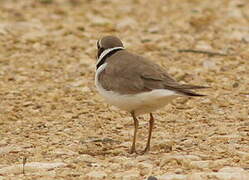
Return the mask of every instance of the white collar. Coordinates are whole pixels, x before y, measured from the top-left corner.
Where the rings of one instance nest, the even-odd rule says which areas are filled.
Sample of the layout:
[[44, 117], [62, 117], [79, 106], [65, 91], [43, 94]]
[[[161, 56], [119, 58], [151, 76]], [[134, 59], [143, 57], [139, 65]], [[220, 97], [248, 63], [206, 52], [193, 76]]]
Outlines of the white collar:
[[115, 48], [110, 48], [103, 51], [99, 57], [97, 61], [96, 65], [99, 64], [99, 63], [106, 55], [115, 50], [124, 49], [124, 47], [113, 47]]

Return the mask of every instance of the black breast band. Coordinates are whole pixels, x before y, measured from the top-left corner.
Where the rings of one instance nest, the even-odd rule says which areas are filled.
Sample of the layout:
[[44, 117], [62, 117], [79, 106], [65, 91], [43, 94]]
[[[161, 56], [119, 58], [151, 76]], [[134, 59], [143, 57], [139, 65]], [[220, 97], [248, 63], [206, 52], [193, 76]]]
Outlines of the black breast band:
[[96, 66], [96, 69], [98, 69], [101, 65], [105, 63], [106, 59], [111, 56], [117, 52], [121, 50], [124, 50], [122, 49], [115, 49], [111, 51], [104, 56], [99, 62]]

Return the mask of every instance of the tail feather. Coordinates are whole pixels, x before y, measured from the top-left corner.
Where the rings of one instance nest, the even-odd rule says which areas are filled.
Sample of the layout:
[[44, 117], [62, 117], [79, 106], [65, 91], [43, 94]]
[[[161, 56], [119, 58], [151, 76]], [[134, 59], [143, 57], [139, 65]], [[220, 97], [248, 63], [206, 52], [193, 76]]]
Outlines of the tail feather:
[[178, 92], [181, 94], [188, 96], [197, 96], [202, 97], [200, 96], [205, 96], [207, 95], [200, 94], [192, 91], [189, 89], [197, 89], [210, 88], [208, 87], [202, 86], [188, 85], [182, 85], [181, 89], [178, 89]]
[[204, 86], [190, 85], [185, 84], [178, 86], [183, 89], [200, 89], [209, 88], [211, 87]]
[[180, 91], [180, 95], [181, 94], [188, 96], [194, 96], [198, 97], [207, 96], [205, 95], [196, 93], [192, 91], [188, 90], [184, 90]]
[[187, 84], [182, 84], [176, 83], [172, 85], [166, 84], [165, 85], [165, 89], [167, 89], [175, 91], [182, 95], [191, 96], [205, 96], [207, 95], [200, 94], [192, 91], [192, 90], [197, 89], [211, 88], [206, 86], [191, 85]]

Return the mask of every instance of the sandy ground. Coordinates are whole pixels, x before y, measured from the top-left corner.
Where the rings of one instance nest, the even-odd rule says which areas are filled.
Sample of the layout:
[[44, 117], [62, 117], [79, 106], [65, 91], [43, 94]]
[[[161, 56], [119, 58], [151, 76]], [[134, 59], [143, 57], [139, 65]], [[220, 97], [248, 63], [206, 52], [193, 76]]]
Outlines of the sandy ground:
[[[249, 47], [249, 4], [247, 0], [221, 0], [217, 1], [201, 0], [129, 0], [123, 1], [111, 0], [0, 0], [0, 7], [0, 179], [147, 179], [150, 175], [162, 179], [190, 180], [211, 179], [249, 179]], [[119, 36], [130, 51], [138, 53], [165, 67], [172, 76], [182, 82], [213, 87], [201, 92], [209, 96], [202, 98], [180, 98], [168, 106], [155, 113], [156, 123], [153, 135], [151, 152], [142, 156], [128, 154], [133, 132], [133, 122], [129, 114], [106, 104], [98, 94], [94, 85], [96, 42], [100, 37], [111, 34]], [[141, 116], [139, 134], [137, 146], [140, 150], [145, 146], [148, 130], [148, 116]], [[218, 53], [208, 54], [189, 52], [178, 52], [183, 49], [199, 50]], [[24, 174], [21, 165], [26, 159], [26, 165]]]

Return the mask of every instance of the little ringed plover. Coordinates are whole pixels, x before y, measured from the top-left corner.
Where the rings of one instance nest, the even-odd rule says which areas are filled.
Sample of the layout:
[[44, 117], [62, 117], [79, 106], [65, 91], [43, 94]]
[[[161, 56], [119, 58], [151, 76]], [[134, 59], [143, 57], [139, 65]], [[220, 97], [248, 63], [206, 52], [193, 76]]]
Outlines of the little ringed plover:
[[133, 118], [135, 129], [134, 128], [133, 142], [131, 148], [130, 153], [137, 153], [135, 146], [138, 127], [139, 123], [136, 117], [141, 114], [150, 113], [149, 128], [149, 133], [147, 143], [143, 153], [149, 151], [152, 132], [154, 124], [154, 120], [152, 112], [163, 107], [169, 103], [174, 99], [181, 96], [203, 96], [203, 95], [193, 92], [192, 89], [197, 89], [206, 88], [203, 86], [199, 86], [183, 84], [179, 83], [168, 74], [164, 68], [143, 57], [129, 52], [125, 49], [121, 40], [113, 36], [106, 36], [97, 42], [97, 48], [98, 48], [96, 69], [95, 80], [95, 84], [99, 93], [103, 96], [106, 102], [130, 113]]

